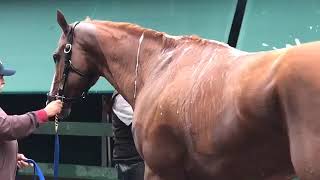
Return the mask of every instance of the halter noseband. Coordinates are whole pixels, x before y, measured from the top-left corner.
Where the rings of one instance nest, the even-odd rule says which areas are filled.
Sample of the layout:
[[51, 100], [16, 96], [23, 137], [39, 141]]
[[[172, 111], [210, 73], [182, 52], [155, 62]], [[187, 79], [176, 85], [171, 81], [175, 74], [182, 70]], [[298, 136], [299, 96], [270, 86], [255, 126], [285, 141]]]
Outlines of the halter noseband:
[[59, 99], [65, 102], [72, 102], [76, 101], [80, 99], [84, 99], [86, 96], [88, 92], [88, 89], [83, 92], [80, 97], [65, 97], [64, 94], [65, 86], [68, 78], [69, 72], [73, 72], [84, 78], [88, 78], [89, 76], [83, 73], [73, 66], [71, 59], [72, 55], [72, 48], [74, 32], [75, 27], [81, 22], [76, 22], [72, 28], [71, 26], [71, 28], [67, 35], [67, 42], [64, 49], [65, 58], [64, 60], [65, 64], [64, 65], [64, 69], [62, 79], [59, 84], [58, 94], [54, 95], [47, 94], [48, 99]]

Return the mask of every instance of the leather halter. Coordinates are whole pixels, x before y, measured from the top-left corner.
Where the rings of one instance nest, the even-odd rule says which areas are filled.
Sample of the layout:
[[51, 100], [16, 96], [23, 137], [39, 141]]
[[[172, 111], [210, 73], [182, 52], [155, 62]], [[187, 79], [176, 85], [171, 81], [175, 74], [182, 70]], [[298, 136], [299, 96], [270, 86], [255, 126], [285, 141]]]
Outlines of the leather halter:
[[71, 26], [71, 28], [67, 35], [67, 42], [64, 49], [65, 58], [64, 61], [64, 69], [62, 78], [59, 84], [58, 94], [54, 95], [47, 94], [47, 98], [51, 100], [52, 99], [59, 99], [65, 102], [72, 102], [76, 101], [80, 99], [84, 99], [86, 96], [88, 92], [88, 89], [87, 89], [78, 97], [68, 97], [64, 96], [65, 86], [70, 72], [73, 72], [84, 78], [89, 79], [89, 76], [83, 73], [79, 70], [73, 66], [71, 59], [72, 55], [72, 47], [74, 34], [74, 30], [75, 28], [80, 22], [76, 22], [72, 28]]

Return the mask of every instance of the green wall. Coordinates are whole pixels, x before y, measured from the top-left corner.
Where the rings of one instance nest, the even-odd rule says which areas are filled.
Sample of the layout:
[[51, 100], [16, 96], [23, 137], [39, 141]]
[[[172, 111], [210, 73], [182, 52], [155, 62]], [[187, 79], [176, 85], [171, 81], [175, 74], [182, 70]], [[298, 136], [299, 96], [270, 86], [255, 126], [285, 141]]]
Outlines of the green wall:
[[250, 51], [270, 50], [270, 49], [286, 47], [286, 44], [295, 45], [300, 42], [301, 43], [318, 40], [320, 39], [320, 0], [247, 0], [247, 4], [238, 42], [237, 47], [243, 50]]
[[[54, 66], [52, 58], [52, 53], [56, 47], [58, 39], [60, 35], [60, 29], [56, 22], [56, 10], [61, 9], [66, 17], [70, 22], [82, 20], [87, 16], [96, 19], [116, 21], [123, 21], [135, 23], [145, 27], [154, 29], [165, 32], [172, 35], [185, 35], [196, 34], [204, 38], [212, 39], [227, 42], [236, 6], [237, 0], [200, 0], [196, 1], [172, 0], [104, 0], [90, 0], [92, 1], [78, 0], [53, 1], [45, 0], [34, 0], [22, 1], [13, 0], [6, 2], [0, 1], [0, 57], [5, 65], [15, 68], [18, 73], [14, 76], [6, 78], [7, 84], [4, 93], [45, 93], [49, 90], [54, 70]], [[104, 80], [99, 80], [98, 84], [91, 89], [91, 92], [109, 92], [113, 90], [111, 86]]]

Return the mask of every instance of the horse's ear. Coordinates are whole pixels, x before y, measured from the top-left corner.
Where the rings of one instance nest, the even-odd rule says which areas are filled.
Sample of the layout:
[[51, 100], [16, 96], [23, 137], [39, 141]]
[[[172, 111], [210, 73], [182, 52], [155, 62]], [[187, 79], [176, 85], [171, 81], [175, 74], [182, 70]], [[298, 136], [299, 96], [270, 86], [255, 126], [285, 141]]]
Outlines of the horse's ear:
[[66, 34], [67, 34], [69, 30], [69, 26], [64, 16], [60, 10], [57, 10], [57, 21], [60, 26], [62, 29], [65, 35]]

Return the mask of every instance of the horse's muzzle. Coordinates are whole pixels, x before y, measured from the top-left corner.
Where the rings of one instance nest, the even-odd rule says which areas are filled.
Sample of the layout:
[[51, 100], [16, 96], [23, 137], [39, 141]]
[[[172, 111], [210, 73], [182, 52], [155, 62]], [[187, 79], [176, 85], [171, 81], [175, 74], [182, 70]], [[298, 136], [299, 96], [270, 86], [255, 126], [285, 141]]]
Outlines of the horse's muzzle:
[[66, 107], [68, 108], [63, 108], [59, 114], [58, 115], [59, 120], [60, 119], [64, 119], [68, 117], [70, 115], [71, 111], [71, 107]]
[[54, 96], [49, 93], [47, 93], [46, 96], [47, 96], [46, 105], [47, 105], [52, 101], [56, 100], [56, 96]]

